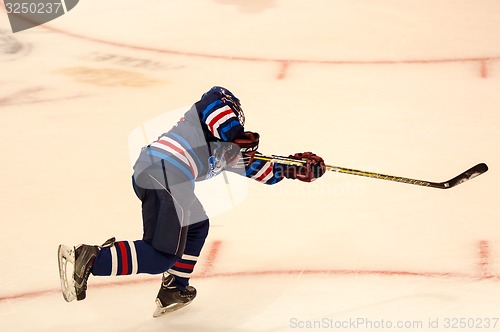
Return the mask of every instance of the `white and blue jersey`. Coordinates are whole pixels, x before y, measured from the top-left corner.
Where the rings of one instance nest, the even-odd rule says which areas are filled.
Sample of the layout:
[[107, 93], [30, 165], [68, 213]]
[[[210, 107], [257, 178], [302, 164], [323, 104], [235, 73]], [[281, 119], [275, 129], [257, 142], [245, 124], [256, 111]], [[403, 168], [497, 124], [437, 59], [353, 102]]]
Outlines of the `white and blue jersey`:
[[256, 160], [246, 167], [226, 165], [223, 151], [225, 142], [231, 142], [244, 135], [244, 122], [241, 111], [227, 95], [214, 88], [207, 93], [191, 107], [172, 129], [162, 135], [154, 142], [144, 148], [134, 168], [136, 174], [154, 165], [162, 165], [169, 173], [174, 175], [176, 183], [202, 181], [210, 178], [225, 170], [235, 172], [266, 184], [274, 184], [283, 179], [281, 168], [276, 167], [274, 163]]

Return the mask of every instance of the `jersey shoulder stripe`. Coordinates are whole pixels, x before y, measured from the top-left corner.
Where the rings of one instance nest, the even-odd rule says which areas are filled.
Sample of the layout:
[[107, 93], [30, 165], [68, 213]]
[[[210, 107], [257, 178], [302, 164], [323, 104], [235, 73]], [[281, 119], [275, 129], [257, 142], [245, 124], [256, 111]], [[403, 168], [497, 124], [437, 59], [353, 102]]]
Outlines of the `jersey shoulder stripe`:
[[191, 172], [195, 179], [198, 175], [198, 168], [196, 164], [190, 154], [177, 142], [168, 137], [164, 136], [157, 141], [150, 145], [152, 146], [163, 149], [179, 159], [184, 163], [189, 166]]
[[189, 180], [194, 181], [194, 177], [187, 165], [174, 156], [168, 154], [163, 151], [159, 151], [160, 149], [153, 146], [150, 146], [147, 153], [150, 155], [163, 159], [181, 171]]
[[218, 99], [211, 103], [203, 110], [201, 114], [202, 116], [201, 118], [202, 122], [206, 122], [207, 119], [209, 115], [210, 115], [214, 108], [224, 103], [220, 100]]
[[206, 119], [206, 123], [209, 129], [213, 136], [220, 139], [222, 138], [220, 134], [220, 129], [223, 123], [235, 117], [235, 114], [229, 106], [224, 106], [215, 111]]
[[194, 153], [194, 149], [190, 143], [183, 137], [173, 132], [169, 132], [168, 135], [172, 137], [172, 139], [178, 142], [182, 145], [184, 149], [193, 159], [198, 167], [199, 173], [203, 171], [204, 165], [196, 153]]
[[227, 103], [219, 99], [217, 99], [211, 103], [201, 112], [200, 117], [202, 124], [204, 124], [212, 136], [218, 139], [221, 139], [225, 141], [231, 141], [243, 134], [244, 130], [243, 126], [239, 119], [237, 114], [233, 108]]

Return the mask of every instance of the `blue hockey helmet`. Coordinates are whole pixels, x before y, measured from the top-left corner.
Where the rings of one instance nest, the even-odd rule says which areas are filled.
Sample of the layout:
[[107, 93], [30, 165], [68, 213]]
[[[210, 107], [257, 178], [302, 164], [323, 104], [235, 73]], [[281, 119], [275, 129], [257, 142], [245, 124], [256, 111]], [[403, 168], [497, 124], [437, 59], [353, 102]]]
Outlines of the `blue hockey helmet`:
[[202, 95], [202, 99], [212, 94], [216, 94], [224, 101], [228, 102], [235, 113], [236, 113], [241, 124], [243, 127], [245, 124], [245, 116], [243, 110], [242, 110], [240, 101], [232, 92], [227, 89], [223, 87], [218, 86], [214, 86], [207, 92]]

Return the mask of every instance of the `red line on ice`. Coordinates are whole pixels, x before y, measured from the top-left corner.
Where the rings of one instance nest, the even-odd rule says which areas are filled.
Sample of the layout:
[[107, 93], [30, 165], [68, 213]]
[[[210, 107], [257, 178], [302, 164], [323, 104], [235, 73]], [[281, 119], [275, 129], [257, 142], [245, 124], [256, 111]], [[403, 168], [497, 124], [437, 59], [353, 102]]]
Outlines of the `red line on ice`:
[[395, 60], [340, 60], [298, 59], [272, 58], [212, 54], [197, 52], [190, 52], [144, 46], [130, 44], [108, 40], [98, 38], [75, 33], [59, 29], [43, 23], [40, 27], [53, 32], [60, 33], [67, 36], [83, 40], [122, 48], [166, 54], [213, 59], [237, 61], [264, 62], [273, 62], [282, 66], [276, 79], [283, 79], [290, 65], [295, 64], [313, 64], [336, 65], [364, 65], [368, 64], [377, 65], [410, 64], [429, 64], [442, 63], [465, 62], [479, 62], [481, 66], [481, 77], [486, 78], [487, 74], [486, 62], [500, 60], [500, 56], [493, 56], [453, 58], [421, 59]]
[[290, 65], [288, 61], [284, 61], [281, 63], [281, 67], [279, 72], [277, 76], [278, 81], [279, 80], [284, 79], [287, 73], [289, 66]]
[[481, 60], [480, 63], [480, 73], [482, 78], [487, 78], [488, 76], [488, 61], [486, 60]]
[[232, 55], [211, 54], [199, 52], [191, 52], [145, 46], [130, 44], [93, 37], [67, 31], [53, 27], [47, 24], [40, 25], [40, 27], [50, 31], [62, 34], [71, 37], [91, 42], [124, 48], [143, 51], [182, 56], [235, 61], [260, 62], [274, 62], [281, 66], [281, 71], [277, 78], [284, 77], [289, 66], [293, 64], [313, 64], [336, 65], [356, 65], [360, 64], [364, 65], [368, 64], [379, 65], [408, 64], [430, 64], [443, 63], [466, 62], [484, 62], [500, 60], [500, 56], [456, 57], [429, 59], [386, 60], [342, 60], [298, 59], [276, 58], [256, 57]]
[[479, 243], [479, 253], [480, 257], [479, 264], [480, 275], [481, 279], [486, 279], [493, 278], [492, 274], [490, 272], [490, 267], [489, 269], [490, 261], [490, 253], [489, 242], [485, 240], [481, 240]]
[[209, 274], [213, 267], [215, 261], [218, 255], [219, 251], [222, 241], [218, 240], [213, 242], [210, 248], [208, 255], [207, 261], [203, 271], [201, 272], [201, 276], [205, 276]]
[[[380, 276], [422, 277], [429, 278], [445, 278], [467, 280], [477, 280], [477, 276], [463, 273], [445, 272], [423, 272], [401, 271], [379, 270], [333, 270], [298, 269], [296, 270], [278, 270], [256, 271], [232, 272], [212, 273], [204, 272], [193, 276], [193, 279], [203, 279], [225, 277], [250, 277], [259, 276], [282, 275], [316, 275], [339, 276], [349, 275]], [[51, 289], [45, 290], [33, 291], [9, 295], [0, 296], [0, 304], [4, 302], [15, 300], [19, 300], [38, 297], [46, 295], [59, 293], [59, 289]], [[112, 286], [121, 286], [151, 283], [159, 283], [159, 278], [148, 277], [138, 280], [123, 280], [114, 282], [100, 283], [91, 285], [91, 288], [106, 288]], [[500, 276], [487, 275], [487, 278], [491, 280], [500, 281]]]
[[[193, 279], [202, 279], [226, 277], [251, 277], [277, 275], [314, 275], [337, 276], [355, 275], [356, 276], [382, 276], [438, 278], [447, 278], [461, 280], [477, 280], [477, 274], [471, 274], [456, 272], [402, 271], [392, 270], [361, 270], [339, 269], [306, 269], [272, 270], [250, 271], [212, 273], [213, 266], [219, 252], [222, 241], [214, 241], [210, 247], [205, 267], [203, 271], [198, 274], [193, 275]], [[490, 253], [490, 246], [488, 241], [482, 240], [479, 244], [479, 256], [480, 278], [489, 280], [500, 281], [500, 276], [492, 274], [489, 269], [489, 265], [491, 260]], [[34, 298], [46, 295], [59, 293], [59, 289], [51, 289], [47, 290], [30, 291], [16, 294], [0, 296], [0, 304], [8, 301]], [[159, 283], [158, 276], [154, 277], [146, 277], [142, 279], [126, 280], [120, 280], [112, 282], [100, 283], [91, 284], [91, 288], [106, 288], [111, 286], [130, 285], [150, 283]]]
[[[40, 27], [53, 32], [60, 33], [67, 36], [87, 41], [113, 46], [137, 50], [182, 56], [235, 61], [268, 62], [274, 62], [282, 66], [276, 79], [284, 79], [289, 66], [293, 64], [312, 64], [345, 65], [371, 64], [375, 65], [410, 64], [430, 64], [441, 63], [464, 62], [479, 62], [481, 66], [481, 77], [487, 78], [487, 70], [486, 66], [487, 62], [492, 61], [500, 60], [500, 56], [493, 56], [454, 58], [426, 59], [390, 60], [332, 60], [298, 59], [270, 58], [212, 54], [197, 52], [191, 52], [143, 46], [112, 41], [75, 33], [56, 28], [47, 24], [43, 24], [38, 27]], [[1, 5], [0, 11], [5, 11]]]

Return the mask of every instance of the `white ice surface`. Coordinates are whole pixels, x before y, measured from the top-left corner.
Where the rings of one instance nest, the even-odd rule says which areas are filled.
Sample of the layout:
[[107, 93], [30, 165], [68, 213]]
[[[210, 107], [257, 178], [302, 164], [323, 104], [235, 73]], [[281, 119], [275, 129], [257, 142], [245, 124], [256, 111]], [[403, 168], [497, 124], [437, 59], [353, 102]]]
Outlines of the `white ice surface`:
[[[0, 321], [0, 331], [278, 331], [301, 330], [297, 324], [368, 319], [373, 323], [415, 321], [417, 325], [402, 330], [444, 330], [447, 318], [475, 319], [476, 324], [500, 318], [500, 209], [498, 205], [500, 122], [500, 3], [494, 0], [318, 1], [292, 0], [100, 1], [82, 0], [71, 12], [43, 26], [12, 34], [4, 11], [0, 11]], [[221, 177], [214, 187], [204, 187], [205, 205], [211, 213], [211, 232], [192, 283], [200, 292], [194, 304], [168, 317], [152, 318], [159, 276], [91, 278], [86, 301], [66, 304], [59, 291], [56, 255], [57, 244], [101, 243], [112, 235], [124, 241], [141, 238], [140, 205], [131, 188], [130, 179], [135, 130], [197, 100], [212, 85], [225, 85], [241, 98], [247, 119], [247, 129], [260, 132], [262, 153], [283, 154], [312, 150], [331, 164], [436, 181], [446, 180], [480, 161], [489, 164], [489, 172], [448, 191], [332, 173], [311, 184], [288, 181], [269, 187], [232, 177], [228, 188]], [[226, 201], [220, 209], [207, 194], [216, 188]], [[346, 326], [343, 330], [366, 330], [366, 326]], [[165, 123], [162, 130], [168, 130], [174, 123]], [[247, 196], [235, 194], [242, 187]]]

